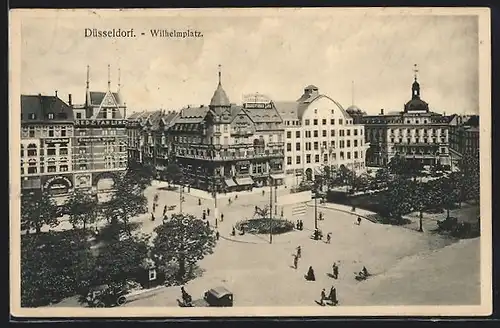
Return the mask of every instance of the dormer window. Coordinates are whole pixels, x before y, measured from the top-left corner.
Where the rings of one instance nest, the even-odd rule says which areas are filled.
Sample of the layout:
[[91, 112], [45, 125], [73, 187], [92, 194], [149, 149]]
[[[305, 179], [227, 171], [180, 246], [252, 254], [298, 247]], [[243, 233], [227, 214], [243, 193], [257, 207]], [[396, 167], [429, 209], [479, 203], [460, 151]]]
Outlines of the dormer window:
[[29, 118], [29, 119], [34, 120], [36, 119], [36, 114], [34, 113], [30, 113]]
[[54, 113], [48, 113], [48, 119], [50, 120], [54, 119]]

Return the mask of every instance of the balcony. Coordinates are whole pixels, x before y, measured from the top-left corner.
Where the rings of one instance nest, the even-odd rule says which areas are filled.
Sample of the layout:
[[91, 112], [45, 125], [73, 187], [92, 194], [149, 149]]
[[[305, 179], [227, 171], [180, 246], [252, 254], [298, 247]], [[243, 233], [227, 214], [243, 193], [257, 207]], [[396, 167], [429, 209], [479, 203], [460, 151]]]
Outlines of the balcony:
[[251, 130], [247, 129], [239, 129], [237, 130], [231, 130], [230, 135], [233, 136], [247, 136], [252, 135], [255, 133]]
[[267, 145], [271, 147], [279, 146], [284, 147], [284, 144], [286, 143], [282, 142], [269, 142]]

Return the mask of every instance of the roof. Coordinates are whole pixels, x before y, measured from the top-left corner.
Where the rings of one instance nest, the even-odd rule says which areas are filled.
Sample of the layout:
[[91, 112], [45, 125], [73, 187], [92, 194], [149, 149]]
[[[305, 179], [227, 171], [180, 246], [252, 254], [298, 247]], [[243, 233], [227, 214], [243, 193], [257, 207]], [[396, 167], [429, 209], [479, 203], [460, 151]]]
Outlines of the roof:
[[415, 110], [422, 111], [428, 111], [429, 108], [428, 103], [427, 103], [418, 97], [415, 97], [406, 103], [404, 107], [406, 111], [411, 111]]
[[206, 106], [202, 106], [198, 107], [187, 107], [180, 110], [179, 116], [175, 123], [200, 123], [203, 121], [209, 110], [210, 109]]
[[364, 115], [367, 113], [365, 112], [355, 105], [350, 105], [346, 110], [346, 111], [349, 115], [353, 114], [354, 115]]
[[231, 105], [229, 99], [226, 94], [220, 82], [219, 83], [211, 99], [210, 106], [229, 106]]
[[220, 286], [218, 287], [213, 288], [208, 291], [218, 298], [220, 298], [226, 295], [231, 294], [233, 293], [231, 292], [227, 289], [224, 287]]
[[[59, 122], [71, 122], [74, 120], [72, 107], [56, 96], [30, 95], [21, 95], [21, 119], [23, 123], [28, 122], [33, 122], [48, 121], [56, 123]], [[54, 119], [49, 119], [48, 114], [54, 114]], [[30, 119], [30, 115], [35, 114], [35, 119]]]
[[309, 85], [303, 89], [306, 89], [304, 90], [313, 89], [317, 89], [319, 88], [314, 85]]
[[479, 116], [477, 115], [472, 115], [464, 124], [465, 126], [478, 127], [479, 127]]
[[298, 119], [297, 111], [298, 109], [298, 103], [294, 101], [277, 101], [279, 102], [274, 102], [274, 104], [281, 117], [284, 119]]
[[[107, 93], [108, 92], [104, 92], [90, 91], [89, 94], [90, 105], [95, 106], [100, 106], [102, 102]], [[112, 93], [113, 96], [118, 105], [122, 105], [122, 101], [121, 96], [117, 93]]]

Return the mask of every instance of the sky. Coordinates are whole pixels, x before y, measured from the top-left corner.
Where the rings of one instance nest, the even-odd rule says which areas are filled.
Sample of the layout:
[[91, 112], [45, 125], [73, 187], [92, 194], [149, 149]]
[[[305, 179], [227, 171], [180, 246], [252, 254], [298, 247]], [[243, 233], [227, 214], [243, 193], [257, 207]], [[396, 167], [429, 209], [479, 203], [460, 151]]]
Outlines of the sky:
[[[107, 64], [111, 65], [111, 88], [116, 90], [120, 68], [121, 93], [127, 104], [128, 112], [160, 109], [175, 110], [188, 105], [208, 104], [217, 85], [218, 65], [222, 67], [222, 84], [231, 102], [241, 103], [243, 95], [259, 92], [276, 101], [297, 100], [306, 85], [315, 84], [320, 92], [336, 100], [346, 108], [353, 103], [370, 114], [377, 114], [383, 107], [386, 112], [402, 110], [404, 103], [410, 99], [414, 64], [418, 64], [422, 99], [428, 102], [431, 110], [438, 112], [469, 114], [478, 113], [478, 20], [476, 16], [390, 15], [350, 14], [337, 10], [325, 15], [213, 15], [205, 15], [199, 10], [198, 15], [140, 16], [129, 17], [103, 16], [98, 13], [70, 16], [61, 12], [55, 17], [22, 18], [21, 27], [21, 93], [26, 94], [54, 94], [56, 89], [63, 100], [72, 93], [73, 103], [83, 103], [85, 95], [86, 66], [90, 65], [90, 90], [106, 92], [108, 76]], [[137, 34], [145, 32], [145, 36], [129, 39], [84, 38], [84, 28], [134, 28]], [[152, 38], [149, 29], [197, 30], [203, 33], [203, 38], [187, 39]]]

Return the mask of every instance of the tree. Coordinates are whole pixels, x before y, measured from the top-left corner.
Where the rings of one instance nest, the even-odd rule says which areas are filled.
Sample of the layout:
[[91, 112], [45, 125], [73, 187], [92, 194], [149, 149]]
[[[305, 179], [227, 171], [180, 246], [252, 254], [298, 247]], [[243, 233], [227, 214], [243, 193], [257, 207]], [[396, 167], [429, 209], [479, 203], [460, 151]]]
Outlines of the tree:
[[75, 189], [75, 191], [71, 195], [65, 206], [70, 217], [69, 221], [75, 229], [82, 226], [85, 231], [88, 224], [96, 223], [98, 216], [98, 200], [94, 197], [88, 193], [83, 192], [79, 189]]
[[146, 189], [152, 182], [155, 175], [153, 170], [150, 166], [144, 165], [140, 165], [139, 163], [131, 162], [130, 161], [128, 169], [125, 174], [123, 178], [133, 185], [142, 190]]
[[271, 212], [270, 206], [269, 205], [265, 205], [263, 208], [256, 206], [254, 216], [256, 216], [260, 218], [270, 218]]
[[174, 163], [171, 163], [167, 165], [165, 172], [166, 178], [169, 184], [172, 184], [177, 182], [181, 180], [182, 175], [182, 171], [178, 165]]
[[36, 233], [40, 233], [43, 225], [48, 225], [51, 227], [55, 227], [59, 224], [59, 220], [57, 218], [57, 206], [48, 192], [36, 192], [30, 195], [24, 194], [21, 197], [21, 229], [30, 233], [31, 229], [35, 229]]
[[144, 262], [148, 258], [149, 248], [149, 237], [145, 235], [140, 236], [133, 236], [120, 240], [116, 240], [103, 246], [100, 250], [96, 260], [97, 272], [96, 282], [100, 283], [125, 283], [127, 279], [132, 279], [136, 277]]
[[63, 298], [77, 294], [81, 290], [87, 288], [91, 283], [94, 266], [94, 260], [88, 239], [88, 234], [82, 230], [70, 230], [61, 232], [51, 232], [22, 236], [21, 243], [21, 303], [23, 307], [33, 307], [46, 305], [53, 301], [59, 301]]
[[439, 198], [438, 191], [435, 187], [433, 183], [429, 182], [425, 183], [413, 181], [410, 195], [412, 207], [419, 212], [419, 231], [423, 233], [423, 212], [428, 209], [434, 207], [434, 200]]
[[385, 192], [382, 202], [385, 214], [387, 215], [398, 223], [402, 222], [402, 215], [409, 213], [412, 209], [412, 204], [410, 196], [411, 192], [412, 183], [408, 180], [401, 177], [397, 177], [397, 178], [390, 182], [389, 181], [387, 193]]
[[438, 180], [437, 187], [439, 190], [439, 196], [441, 207], [446, 210], [447, 214], [446, 218], [448, 219], [450, 216], [450, 210], [454, 209], [456, 204], [459, 200], [459, 189], [457, 185], [458, 181], [447, 178], [443, 178]]
[[207, 255], [212, 253], [216, 242], [214, 231], [208, 227], [204, 221], [188, 214], [173, 214], [170, 220], [155, 228], [156, 237], [153, 242], [152, 254], [153, 258], [158, 265], [167, 266], [172, 262], [177, 262], [179, 266], [177, 277], [180, 281], [184, 281], [186, 274], [186, 266], [192, 268], [195, 263], [203, 258]]
[[462, 200], [472, 200], [478, 202], [480, 198], [480, 164], [479, 153], [469, 153], [465, 153], [459, 163], [460, 176], [461, 180], [460, 184], [461, 186], [461, 195]]
[[106, 215], [110, 218], [109, 220], [112, 224], [116, 224], [122, 222], [127, 233], [131, 236], [131, 232], [129, 222], [130, 218], [142, 214], [147, 213], [147, 199], [143, 193], [142, 185], [136, 181], [133, 177], [125, 175], [123, 179], [116, 182], [114, 187], [115, 191], [110, 201], [106, 204], [105, 211]]

